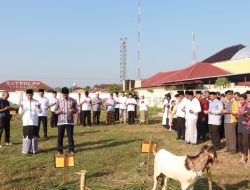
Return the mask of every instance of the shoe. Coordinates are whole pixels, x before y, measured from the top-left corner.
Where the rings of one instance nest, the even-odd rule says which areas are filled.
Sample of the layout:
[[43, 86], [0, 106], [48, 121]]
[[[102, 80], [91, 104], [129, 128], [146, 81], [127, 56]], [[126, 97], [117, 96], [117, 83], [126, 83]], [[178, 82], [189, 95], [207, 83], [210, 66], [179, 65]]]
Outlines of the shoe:
[[58, 157], [59, 156], [62, 156], [63, 154], [63, 152], [57, 152]]
[[2, 145], [0, 145], [0, 148], [2, 148]]
[[74, 155], [74, 151], [72, 151], [68, 152], [72, 155]]
[[10, 142], [5, 144], [7, 145], [5, 146], [9, 146], [13, 144]]

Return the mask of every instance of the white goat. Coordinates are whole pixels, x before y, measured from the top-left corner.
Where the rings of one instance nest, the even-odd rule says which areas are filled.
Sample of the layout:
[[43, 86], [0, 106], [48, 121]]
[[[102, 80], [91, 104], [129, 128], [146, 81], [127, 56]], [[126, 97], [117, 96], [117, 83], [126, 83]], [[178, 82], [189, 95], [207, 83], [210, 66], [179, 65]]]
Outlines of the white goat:
[[[155, 155], [154, 170], [154, 183], [153, 190], [156, 190], [157, 182], [159, 177], [163, 177], [164, 179], [162, 186], [162, 190], [165, 190], [167, 185], [167, 179], [170, 178], [177, 180], [181, 183], [181, 190], [192, 190], [194, 184], [200, 176], [202, 176], [204, 170], [207, 169], [207, 171], [214, 162], [217, 157], [216, 151], [213, 145], [205, 145], [197, 155], [193, 156], [177, 156], [163, 149], [159, 150]], [[212, 184], [210, 182], [209, 186]]]

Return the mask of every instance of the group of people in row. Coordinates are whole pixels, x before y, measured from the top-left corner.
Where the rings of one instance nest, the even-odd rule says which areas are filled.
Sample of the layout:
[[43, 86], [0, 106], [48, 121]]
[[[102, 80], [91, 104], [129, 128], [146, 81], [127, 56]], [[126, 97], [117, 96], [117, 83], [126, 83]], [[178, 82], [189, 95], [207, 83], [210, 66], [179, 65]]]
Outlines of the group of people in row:
[[163, 102], [164, 112], [162, 123], [165, 128], [166, 126], [170, 130], [176, 130], [177, 134], [177, 140], [181, 139], [186, 141], [189, 144], [197, 144], [197, 142], [205, 140], [208, 133], [213, 145], [214, 145], [217, 150], [221, 149], [221, 140], [224, 136], [226, 140], [226, 152], [233, 154], [239, 151], [241, 152], [241, 158], [240, 162], [250, 164], [250, 90], [242, 94], [229, 90], [222, 94], [215, 92], [207, 92], [196, 91], [196, 94], [192, 91], [177, 91], [175, 98], [171, 98], [170, 93], [166, 94]]
[[[39, 95], [35, 100], [33, 97], [34, 93], [32, 89], [27, 89], [26, 92], [27, 99], [22, 102], [19, 108], [19, 114], [22, 115], [23, 127], [23, 142], [22, 153], [25, 154], [31, 153], [36, 154], [38, 150], [38, 140], [40, 137], [39, 133], [41, 123], [43, 127], [43, 138], [48, 139], [48, 130], [47, 126], [48, 120], [48, 110], [51, 110], [50, 124], [52, 128], [57, 127], [58, 131], [58, 139], [57, 146], [59, 155], [63, 153], [63, 139], [65, 131], [67, 131], [69, 150], [70, 154], [74, 152], [73, 128], [76, 123], [77, 118], [80, 118], [80, 123], [84, 126], [91, 126], [91, 112], [93, 115], [93, 124], [100, 124], [100, 116], [103, 104], [105, 105], [107, 112], [106, 124], [114, 124], [116, 120], [125, 124], [127, 121], [127, 114], [128, 116], [128, 124], [134, 124], [134, 119], [137, 115], [137, 104], [140, 108], [140, 123], [147, 123], [147, 112], [148, 102], [142, 95], [139, 101], [135, 94], [129, 94], [128, 97], [122, 91], [120, 94], [116, 93], [115, 94], [111, 93], [109, 98], [105, 101], [100, 98], [98, 92], [94, 98], [90, 98], [87, 90], [81, 98], [79, 102], [69, 96], [69, 89], [65, 87], [62, 90], [62, 99], [57, 99], [57, 92], [53, 90], [53, 95], [51, 100], [44, 96], [44, 89], [38, 89]], [[10, 105], [8, 100], [9, 96], [8, 91], [4, 92], [0, 101], [0, 143], [3, 131], [5, 130], [5, 139], [6, 145], [11, 145], [10, 138]]]
[[81, 110], [80, 111], [80, 123], [84, 126], [86, 126], [86, 119], [87, 121], [87, 125], [90, 127], [92, 123], [91, 120], [91, 110], [93, 115], [93, 123], [98, 125], [100, 122], [100, 118], [102, 106], [105, 105], [107, 112], [106, 124], [115, 124], [115, 121], [120, 121], [120, 123], [129, 124], [134, 124], [135, 120], [137, 116], [137, 106], [139, 106], [140, 112], [140, 124], [144, 123], [148, 123], [147, 111], [148, 109], [148, 102], [143, 95], [139, 99], [135, 93], [134, 94], [130, 93], [127, 98], [124, 92], [118, 93], [110, 93], [110, 97], [104, 100], [99, 97], [99, 93], [96, 93], [96, 97], [90, 99], [88, 91], [86, 91], [84, 96], [81, 97], [79, 106]]

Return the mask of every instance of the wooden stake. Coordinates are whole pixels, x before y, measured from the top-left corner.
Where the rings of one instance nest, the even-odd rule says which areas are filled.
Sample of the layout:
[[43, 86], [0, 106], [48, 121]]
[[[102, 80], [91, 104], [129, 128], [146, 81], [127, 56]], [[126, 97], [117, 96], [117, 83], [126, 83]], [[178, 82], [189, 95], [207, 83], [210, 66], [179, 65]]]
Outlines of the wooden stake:
[[211, 169], [209, 168], [207, 168], [208, 180], [208, 184], [209, 188], [207, 189], [212, 190], [212, 182]]
[[150, 159], [151, 147], [151, 143], [153, 142], [149, 141], [149, 147], [147, 159], [147, 176], [151, 175], [149, 174], [150, 170], [149, 172], [150, 168], [149, 170], [150, 164]]
[[64, 154], [64, 182], [65, 184], [67, 180], [66, 173], [66, 167], [67, 169], [66, 162], [66, 157], [67, 159], [66, 154]]
[[80, 175], [80, 190], [87, 190], [88, 188], [86, 186], [86, 177], [87, 171], [85, 170], [81, 170], [81, 172], [76, 174]]

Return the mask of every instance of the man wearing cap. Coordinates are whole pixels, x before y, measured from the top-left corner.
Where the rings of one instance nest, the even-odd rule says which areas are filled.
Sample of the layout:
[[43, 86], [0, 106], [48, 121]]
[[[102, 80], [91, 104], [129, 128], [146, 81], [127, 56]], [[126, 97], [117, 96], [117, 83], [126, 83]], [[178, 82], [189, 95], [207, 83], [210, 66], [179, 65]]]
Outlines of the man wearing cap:
[[162, 123], [163, 127], [168, 128], [170, 128], [169, 123], [169, 111], [170, 105], [171, 95], [172, 94], [169, 93], [165, 94], [165, 95], [163, 103], [163, 108], [164, 112], [163, 114]]
[[208, 118], [204, 111], [207, 111], [208, 109], [208, 101], [202, 97], [202, 95], [201, 91], [196, 91], [196, 98], [199, 100], [201, 108], [201, 112], [198, 113], [197, 130], [197, 136], [199, 140], [200, 140], [200, 139], [204, 141], [206, 137], [207, 130], [207, 126]]
[[57, 98], [57, 91], [53, 91], [52, 93], [53, 97], [50, 100], [50, 104], [49, 106], [51, 110], [51, 117], [50, 124], [52, 128], [56, 127], [57, 126], [58, 116], [55, 112], [56, 112], [58, 106], [59, 100]]
[[44, 96], [44, 89], [39, 89], [39, 96], [38, 100], [41, 105], [42, 112], [38, 114], [39, 118], [38, 116], [38, 138], [41, 136], [39, 135], [40, 129], [40, 125], [42, 121], [44, 135], [44, 139], [47, 139], [48, 138], [47, 131], [48, 114], [49, 103], [49, 99], [45, 97]]
[[135, 116], [135, 107], [137, 104], [136, 100], [135, 99], [134, 97], [133, 99], [132, 93], [130, 93], [128, 98], [126, 102], [128, 115], [128, 124], [134, 124]]
[[92, 101], [90, 97], [89, 98], [89, 93], [87, 90], [85, 93], [85, 96], [81, 97], [80, 104], [81, 108], [82, 106], [82, 110], [81, 114], [82, 113], [80, 117], [82, 117], [82, 124], [84, 128], [86, 125], [86, 118], [87, 120], [87, 124], [89, 128], [91, 125], [91, 109]]
[[110, 99], [109, 97], [106, 101], [107, 114], [106, 123], [108, 125], [112, 125], [110, 124], [114, 125], [115, 123], [115, 100], [113, 96], [113, 93], [110, 93]]
[[62, 97], [59, 101], [58, 110], [57, 109], [58, 118], [58, 122], [57, 126], [58, 130], [58, 139], [57, 144], [58, 154], [61, 155], [63, 154], [63, 141], [65, 130], [66, 130], [68, 138], [68, 149], [69, 153], [73, 154], [74, 152], [74, 141], [73, 136], [74, 124], [74, 120], [73, 113], [74, 115], [77, 111], [77, 104], [75, 100], [73, 98], [69, 97], [69, 90], [67, 87], [63, 87], [62, 90]]
[[184, 112], [187, 100], [184, 96], [184, 91], [177, 91], [178, 95], [178, 100], [176, 112], [177, 122], [177, 140], [180, 139], [185, 140], [185, 111]]
[[122, 123], [126, 124], [127, 116], [127, 104], [126, 106], [127, 97], [126, 97], [124, 92], [121, 92], [121, 96], [119, 97], [120, 115], [119, 113], [120, 117], [120, 124]]
[[141, 95], [141, 97], [138, 103], [138, 104], [140, 108], [140, 124], [148, 124], [148, 103], [147, 99], [145, 99], [144, 95]]
[[37, 100], [33, 99], [33, 90], [31, 89], [27, 89], [26, 92], [27, 100], [23, 101], [20, 106], [19, 110], [19, 114], [22, 115], [23, 127], [23, 138], [22, 153], [25, 154], [31, 153], [36, 154], [38, 151], [38, 114], [42, 112], [41, 105]]
[[225, 92], [226, 98], [228, 102], [226, 104], [225, 109], [221, 110], [224, 115], [224, 129], [226, 141], [226, 148], [227, 146], [226, 152], [229, 152], [233, 154], [237, 152], [236, 145], [236, 136], [237, 118], [239, 108], [239, 104], [238, 103], [233, 97], [233, 91], [229, 90]]
[[[9, 96], [9, 94], [6, 90], [2, 95], [2, 98], [0, 98], [0, 143], [1, 143], [1, 139], [3, 131], [4, 129], [5, 131], [5, 142], [6, 146], [11, 145], [13, 144], [10, 141], [10, 121], [11, 117], [10, 112], [10, 104], [8, 100]], [[0, 146], [1, 148], [1, 145]]]
[[203, 111], [207, 114], [208, 114], [209, 134], [211, 140], [217, 151], [220, 147], [220, 131], [222, 121], [222, 117], [223, 103], [219, 100], [217, 98], [217, 93], [215, 92], [209, 92], [210, 96], [209, 108], [207, 111]]
[[201, 108], [199, 100], [195, 97], [194, 96], [194, 92], [192, 91], [186, 91], [187, 99], [188, 99], [186, 103], [185, 110], [186, 116], [185, 114], [186, 123], [185, 140], [187, 143], [196, 144], [197, 142], [197, 124], [198, 114], [201, 110]]
[[119, 114], [120, 110], [119, 112], [120, 105], [119, 102], [119, 94], [120, 93], [116, 92], [114, 97], [115, 103], [115, 121], [119, 121]]
[[92, 101], [93, 117], [93, 123], [99, 125], [100, 123], [100, 118], [101, 110], [102, 100], [99, 96], [99, 93], [96, 93], [96, 97], [93, 98]]

